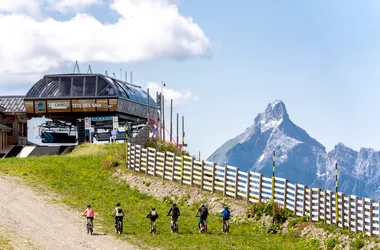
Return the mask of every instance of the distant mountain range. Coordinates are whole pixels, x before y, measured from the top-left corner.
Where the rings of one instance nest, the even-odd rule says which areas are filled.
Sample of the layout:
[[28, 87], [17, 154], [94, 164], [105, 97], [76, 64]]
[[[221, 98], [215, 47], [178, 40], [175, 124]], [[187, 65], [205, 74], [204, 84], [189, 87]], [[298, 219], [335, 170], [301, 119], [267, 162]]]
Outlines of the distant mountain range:
[[287, 179], [292, 183], [297, 183], [329, 190], [335, 190], [335, 163], [338, 162], [339, 174], [339, 192], [370, 198], [378, 200], [380, 196], [380, 152], [370, 148], [361, 148], [359, 152], [347, 147], [342, 143], [338, 143], [331, 152], [327, 152], [325, 147], [311, 136], [304, 130], [291, 121], [288, 114], [284, 103], [279, 99], [268, 105], [265, 112], [258, 114], [253, 125], [247, 128], [245, 132], [226, 142], [211, 155], [208, 160], [223, 165], [229, 165], [237, 167], [244, 171], [249, 170], [262, 173], [269, 178], [272, 174], [272, 161], [273, 151], [276, 150], [276, 168], [275, 175]]

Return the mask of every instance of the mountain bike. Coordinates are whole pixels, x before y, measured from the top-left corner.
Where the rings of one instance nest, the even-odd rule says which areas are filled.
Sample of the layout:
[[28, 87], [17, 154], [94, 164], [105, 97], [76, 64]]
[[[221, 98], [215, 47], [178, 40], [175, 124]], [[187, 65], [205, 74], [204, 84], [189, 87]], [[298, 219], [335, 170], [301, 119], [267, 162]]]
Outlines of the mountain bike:
[[123, 227], [121, 218], [116, 217], [118, 218], [116, 218], [117, 221], [115, 227], [115, 233], [123, 234], [122, 233]]
[[174, 233], [178, 233], [178, 225], [177, 220], [178, 218], [174, 220], [173, 219], [172, 217], [171, 226], [171, 231]]
[[92, 236], [93, 232], [93, 227], [92, 222], [90, 218], [87, 218], [87, 226], [86, 224], [87, 234], [89, 234], [89, 232]]
[[228, 220], [224, 220], [223, 218], [223, 225], [222, 232], [225, 233], [229, 233], [229, 225]]
[[152, 223], [151, 221], [150, 229], [150, 233], [156, 233], [156, 223], [154, 220]]
[[[207, 233], [207, 225], [206, 220], [202, 220], [204, 221], [202, 223], [198, 223], [198, 227], [199, 233]], [[199, 217], [201, 216], [197, 216], [195, 217]]]

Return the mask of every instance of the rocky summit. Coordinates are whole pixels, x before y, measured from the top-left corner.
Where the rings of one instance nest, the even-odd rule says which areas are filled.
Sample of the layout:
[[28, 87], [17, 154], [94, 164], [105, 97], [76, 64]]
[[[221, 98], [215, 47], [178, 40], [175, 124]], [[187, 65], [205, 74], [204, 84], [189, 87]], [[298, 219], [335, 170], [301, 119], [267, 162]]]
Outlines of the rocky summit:
[[245, 132], [229, 140], [216, 150], [208, 159], [221, 165], [229, 165], [237, 167], [244, 171], [249, 170], [262, 173], [268, 177], [272, 175], [272, 160], [273, 152], [276, 151], [276, 176], [286, 178], [292, 183], [297, 183], [329, 190], [334, 190], [335, 184], [335, 164], [338, 163], [339, 171], [339, 192], [376, 199], [380, 199], [380, 191], [379, 187], [380, 179], [380, 152], [370, 148], [361, 148], [359, 152], [347, 147], [343, 143], [339, 143], [328, 153], [325, 147], [305, 131], [290, 120], [285, 104], [280, 100], [276, 100], [268, 105], [264, 112], [257, 115], [252, 126], [248, 127]]

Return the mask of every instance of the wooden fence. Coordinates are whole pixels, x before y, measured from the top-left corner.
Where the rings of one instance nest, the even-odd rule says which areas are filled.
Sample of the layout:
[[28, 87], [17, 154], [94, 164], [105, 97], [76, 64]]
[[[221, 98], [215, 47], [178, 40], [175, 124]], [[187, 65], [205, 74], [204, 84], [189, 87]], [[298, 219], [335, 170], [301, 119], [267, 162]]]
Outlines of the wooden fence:
[[[268, 178], [259, 173], [253, 172], [244, 172], [233, 166], [219, 166], [215, 163], [204, 160], [200, 161], [188, 156], [177, 156], [170, 152], [159, 152], [152, 148], [144, 148], [139, 145], [127, 143], [127, 167], [132, 170], [154, 176], [158, 176], [165, 180], [169, 180], [193, 187], [198, 187], [202, 190], [206, 190], [213, 193], [218, 191], [223, 193], [224, 196], [228, 196], [237, 199], [244, 199], [249, 203], [271, 200], [272, 196], [272, 178]], [[338, 192], [338, 200], [336, 200], [336, 193], [328, 190], [322, 190], [319, 188], [313, 188], [300, 184], [294, 184], [290, 183], [284, 178], [275, 177], [274, 189], [274, 198], [281, 206], [293, 211], [296, 216], [309, 216], [311, 221], [323, 221], [328, 224], [334, 224], [341, 228], [345, 228], [353, 232], [365, 232], [370, 236], [379, 235], [379, 211], [380, 203], [367, 198], [359, 199], [359, 197], [352, 195], [348, 196], [342, 193]], [[338, 220], [336, 220], [336, 201], [338, 203]]]

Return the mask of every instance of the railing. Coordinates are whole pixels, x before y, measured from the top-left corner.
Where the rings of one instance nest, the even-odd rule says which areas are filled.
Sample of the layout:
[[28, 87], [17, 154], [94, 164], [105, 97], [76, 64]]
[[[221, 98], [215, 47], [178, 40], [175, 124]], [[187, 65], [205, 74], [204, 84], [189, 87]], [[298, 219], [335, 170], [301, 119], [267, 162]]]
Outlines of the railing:
[[[179, 183], [209, 191], [213, 193], [219, 191], [225, 196], [232, 197], [236, 199], [244, 199], [249, 203], [253, 203], [272, 199], [272, 178], [264, 177], [262, 174], [250, 171], [244, 172], [235, 167], [229, 166], [219, 166], [215, 163], [204, 160], [200, 161], [188, 156], [177, 156], [170, 152], [159, 152], [155, 149], [151, 148], [144, 148], [139, 145], [127, 143], [127, 167], [132, 170], [154, 176], [158, 176], [165, 180], [175, 181]], [[334, 224], [341, 228], [345, 228], [353, 232], [364, 232], [370, 236], [376, 235], [380, 235], [379, 228], [379, 211], [380, 203], [367, 198], [359, 199], [359, 197], [351, 195], [349, 196], [339, 192], [337, 196], [334, 192], [317, 188], [310, 188], [304, 185], [289, 183], [285, 178], [275, 177], [274, 189], [274, 200], [284, 207], [294, 212], [295, 216], [309, 216], [311, 221], [323, 221], [328, 224]], [[336, 196], [338, 204], [338, 213], [336, 213]]]

